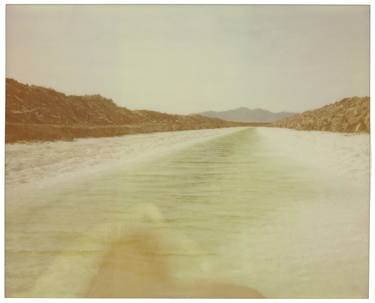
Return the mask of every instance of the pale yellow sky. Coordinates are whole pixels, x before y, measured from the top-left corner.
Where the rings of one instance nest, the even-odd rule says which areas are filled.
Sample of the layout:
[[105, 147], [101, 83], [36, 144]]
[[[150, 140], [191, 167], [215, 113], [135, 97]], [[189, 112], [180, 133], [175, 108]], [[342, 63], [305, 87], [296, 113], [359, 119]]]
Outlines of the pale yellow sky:
[[263, 108], [274, 111], [301, 111], [318, 107], [347, 96], [357, 96], [369, 95], [369, 6], [307, 6], [191, 5], [7, 5], [6, 34], [6, 75], [22, 82], [50, 87], [68, 94], [99, 94], [111, 98], [118, 104], [133, 109], [146, 109], [177, 113], [189, 113], [210, 110], [223, 110], [244, 106], [251, 108]]

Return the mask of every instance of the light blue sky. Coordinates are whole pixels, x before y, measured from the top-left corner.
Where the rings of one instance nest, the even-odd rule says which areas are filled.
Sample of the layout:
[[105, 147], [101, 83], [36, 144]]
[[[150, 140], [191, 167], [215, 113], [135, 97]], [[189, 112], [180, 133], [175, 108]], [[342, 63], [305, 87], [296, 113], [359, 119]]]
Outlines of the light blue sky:
[[148, 109], [177, 113], [188, 113], [209, 110], [224, 110], [242, 106], [253, 108], [259, 107], [275, 111], [301, 111], [318, 107], [347, 96], [360, 95], [369, 95], [369, 6], [363, 6], [217, 6], [158, 5], [149, 6], [109, 5], [73, 6], [7, 5], [6, 47], [7, 55], [7, 76], [23, 82], [50, 87], [68, 94], [99, 94], [111, 98], [118, 104], [133, 109]]

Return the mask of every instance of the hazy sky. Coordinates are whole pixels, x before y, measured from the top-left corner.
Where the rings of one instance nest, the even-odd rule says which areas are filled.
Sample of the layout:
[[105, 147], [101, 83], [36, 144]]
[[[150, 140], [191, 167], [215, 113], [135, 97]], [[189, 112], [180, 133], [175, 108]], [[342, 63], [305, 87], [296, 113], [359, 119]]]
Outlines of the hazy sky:
[[207, 110], [224, 110], [242, 106], [253, 108], [259, 107], [275, 111], [300, 111], [316, 108], [344, 97], [369, 95], [369, 6], [224, 6], [150, 5], [146, 6], [114, 5], [89, 6], [49, 5], [7, 5], [6, 49], [7, 53], [6, 75], [22, 82], [50, 87], [68, 94], [99, 94], [111, 98], [118, 104], [133, 109], [148, 109], [178, 113], [189, 113]]

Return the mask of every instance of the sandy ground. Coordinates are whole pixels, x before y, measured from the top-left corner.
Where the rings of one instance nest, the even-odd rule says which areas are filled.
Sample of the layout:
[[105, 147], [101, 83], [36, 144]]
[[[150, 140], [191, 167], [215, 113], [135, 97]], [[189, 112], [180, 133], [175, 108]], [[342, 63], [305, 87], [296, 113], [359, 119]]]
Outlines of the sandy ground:
[[107, 254], [104, 256], [103, 261], [96, 275], [91, 282], [87, 292], [87, 297], [112, 298], [131, 297], [158, 298], [262, 298], [262, 295], [253, 289], [228, 283], [214, 283], [207, 281], [196, 281], [184, 282], [176, 281], [170, 273], [172, 269], [168, 267], [167, 256], [162, 254], [162, 243], [155, 235], [150, 233], [138, 232], [116, 241], [112, 243]]

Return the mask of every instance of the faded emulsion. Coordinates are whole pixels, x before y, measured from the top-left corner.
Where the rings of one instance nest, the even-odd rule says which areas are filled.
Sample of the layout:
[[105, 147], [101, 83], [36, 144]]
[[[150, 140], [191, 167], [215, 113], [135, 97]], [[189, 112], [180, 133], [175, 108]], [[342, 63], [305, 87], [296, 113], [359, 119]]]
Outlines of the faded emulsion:
[[3, 6], [6, 11], [5, 140], [5, 295], [10, 298], [342, 298], [367, 298], [369, 294], [370, 111], [370, 5], [39, 5], [8, 4]]

